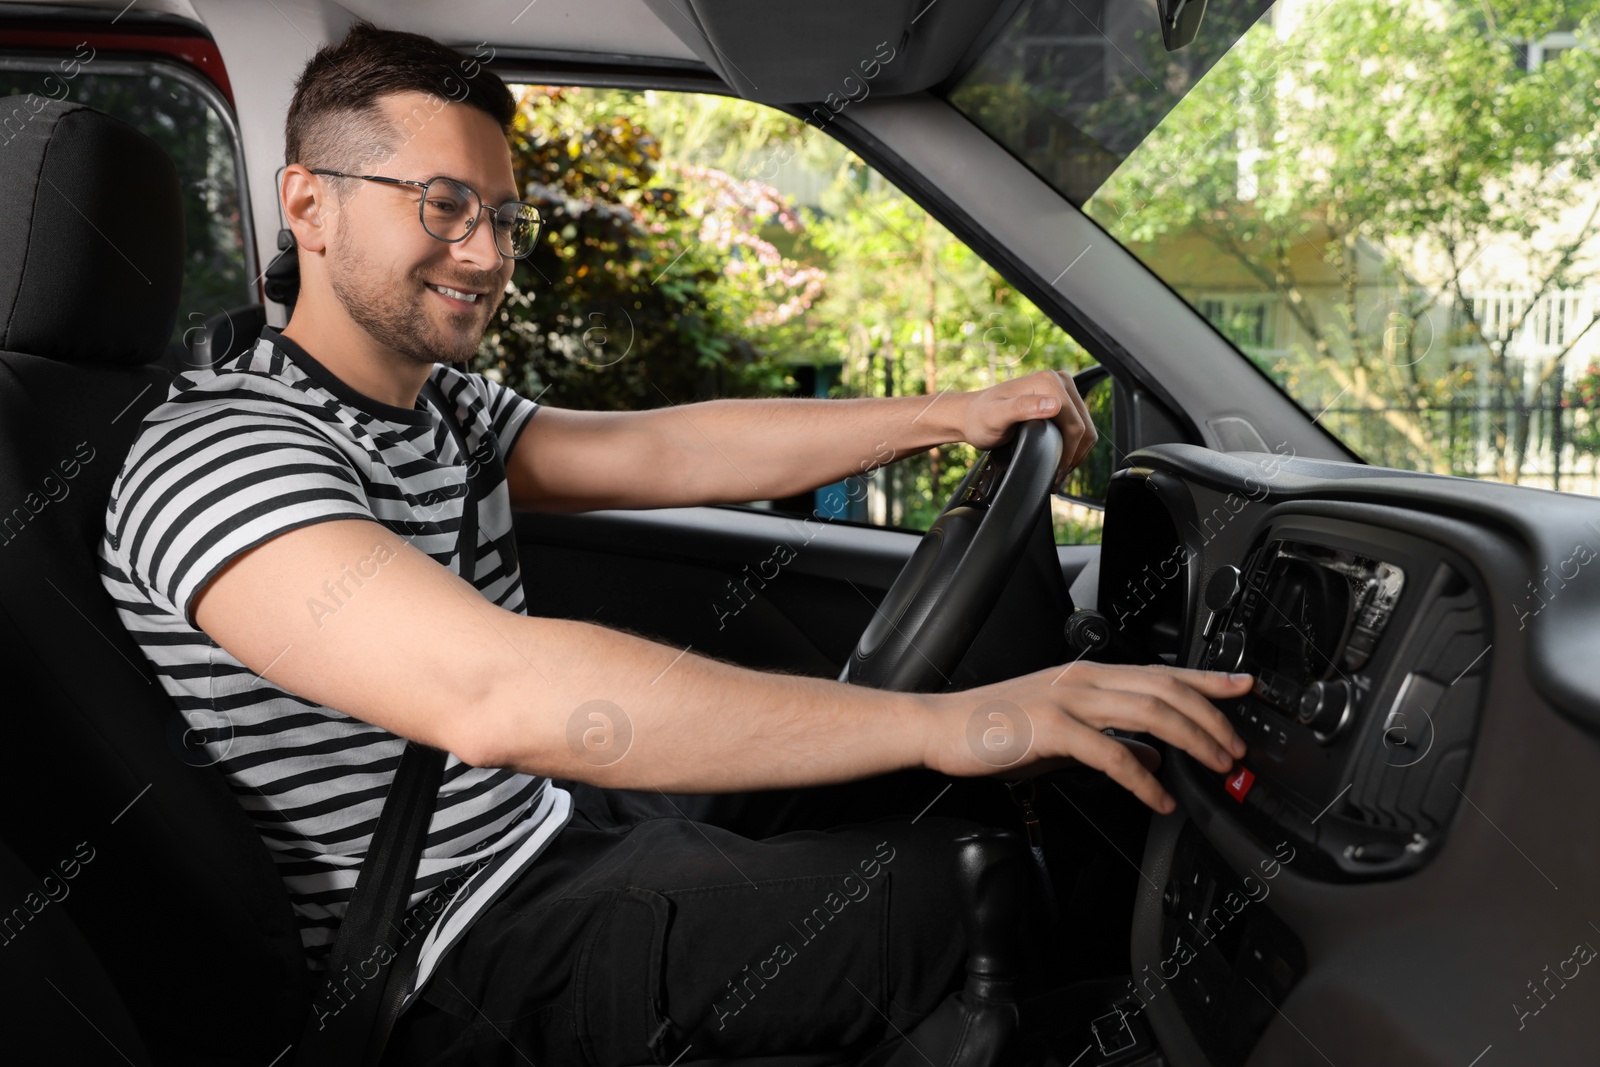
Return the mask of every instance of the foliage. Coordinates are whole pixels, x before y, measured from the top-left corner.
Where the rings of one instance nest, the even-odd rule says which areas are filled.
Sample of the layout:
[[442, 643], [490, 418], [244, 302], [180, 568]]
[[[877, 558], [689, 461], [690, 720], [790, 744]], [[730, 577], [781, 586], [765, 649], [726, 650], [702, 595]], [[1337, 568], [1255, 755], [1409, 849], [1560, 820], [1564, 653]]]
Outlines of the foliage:
[[723, 395], [748, 395], [782, 389], [783, 374], [743, 331], [719, 284], [722, 263], [698, 238], [701, 220], [686, 207], [680, 191], [664, 181], [659, 140], [630, 113], [631, 94], [599, 93], [576, 89], [535, 88], [524, 91], [509, 140], [526, 199], [540, 206], [545, 228], [533, 254], [517, 266], [510, 291], [490, 328], [480, 358], [497, 368], [506, 382], [529, 396], [544, 395], [561, 406], [591, 409], [644, 408]]
[[[795, 391], [797, 366], [839, 367], [843, 374], [834, 396], [936, 395], [942, 390], [975, 388], [1047, 366], [1076, 369], [1089, 362], [1085, 352], [944, 228], [830, 138], [776, 110], [739, 100], [675, 93], [524, 87], [510, 140], [525, 197], [539, 204], [547, 234], [517, 273], [479, 359], [518, 390], [564, 407], [630, 409], [723, 396], [780, 395]], [[965, 445], [903, 459], [878, 476], [889, 487], [891, 520], [925, 529], [976, 455]], [[809, 185], [817, 194], [806, 208], [777, 187]]]
[[1571, 435], [1571, 441], [1577, 451], [1592, 456], [1600, 456], [1600, 363], [1590, 362], [1582, 376], [1572, 383], [1568, 397], [1563, 398], [1563, 405], [1576, 408], [1578, 417]]
[[[823, 211], [810, 218], [815, 242], [832, 266], [828, 301], [812, 332], [847, 366], [845, 390], [852, 395], [922, 394], [933, 397], [944, 391], [971, 390], [1044, 368], [1077, 370], [1091, 362], [1084, 350], [1004, 281], [984, 261], [914, 203], [881, 182], [860, 182], [848, 170], [861, 164], [852, 160], [824, 197]], [[899, 523], [926, 529], [976, 458], [976, 449], [959, 443], [902, 461], [894, 473], [903, 505]]]
[[[1288, 350], [1251, 355], [1311, 411], [1344, 399], [1327, 417], [1338, 433], [1375, 462], [1474, 474], [1476, 459], [1445, 448], [1433, 410], [1471, 402], [1481, 374], [1490, 392], [1535, 405], [1566, 351], [1546, 358], [1527, 391], [1511, 347], [1536, 302], [1530, 299], [1520, 321], [1495, 326], [1480, 320], [1469, 289], [1476, 282], [1537, 295], [1582, 286], [1595, 272], [1584, 252], [1600, 217], [1592, 160], [1600, 137], [1600, 53], [1590, 46], [1566, 49], [1529, 71], [1527, 43], [1560, 29], [1593, 43], [1597, 5], [1530, 0], [1495, 5], [1348, 0], [1299, 9], [1304, 25], [1259, 23], [1178, 106], [1087, 206], [1095, 218], [1189, 294], [1202, 289], [1204, 264], [1226, 263], [1248, 289], [1275, 294], [1301, 340]], [[1497, 477], [1516, 480], [1526, 451], [1528, 420], [1500, 420], [1492, 427]]]

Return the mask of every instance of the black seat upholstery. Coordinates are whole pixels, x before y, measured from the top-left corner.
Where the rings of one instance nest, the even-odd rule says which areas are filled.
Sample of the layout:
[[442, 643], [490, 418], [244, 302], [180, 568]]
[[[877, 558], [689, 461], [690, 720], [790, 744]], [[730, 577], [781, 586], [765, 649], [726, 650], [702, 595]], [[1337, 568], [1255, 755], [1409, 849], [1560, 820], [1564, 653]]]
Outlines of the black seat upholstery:
[[[129, 1063], [144, 1067], [152, 1063], [121, 999], [105, 974], [103, 965], [82, 938], [66, 911], [54, 904], [71, 896], [72, 882], [58, 866], [41, 878], [0, 842], [0, 899], [29, 913], [27, 919], [11, 912], [3, 937], [5, 966], [0, 968], [0, 1002], [6, 1006], [5, 1046], [8, 1057], [28, 1059], [24, 1053], [47, 1049], [49, 1061], [74, 1064]], [[66, 871], [73, 871], [76, 857], [68, 855]], [[84, 1019], [94, 1020], [92, 1029]]]
[[267, 322], [266, 308], [258, 302], [221, 311], [207, 319], [201, 329], [192, 331], [185, 360], [186, 367], [219, 366], [237, 357], [254, 346]]
[[[121, 625], [98, 576], [97, 555], [111, 485], [145, 414], [166, 399], [172, 376], [157, 365], [173, 331], [181, 282], [183, 218], [177, 170], [155, 143], [123, 123], [80, 105], [50, 101], [0, 153], [0, 185], [10, 210], [0, 215], [0, 665], [7, 766], [0, 778], [0, 836], [40, 878], [85, 850], [59, 904], [101, 961], [156, 1063], [270, 1063], [295, 1039], [309, 1003], [309, 983], [292, 912], [270, 857], [219, 772], [186, 762], [183, 723], [140, 650]], [[0, 112], [32, 113], [22, 98], [7, 98]], [[26, 938], [28, 916], [6, 911]], [[17, 958], [0, 952], [0, 967], [15, 967]]]

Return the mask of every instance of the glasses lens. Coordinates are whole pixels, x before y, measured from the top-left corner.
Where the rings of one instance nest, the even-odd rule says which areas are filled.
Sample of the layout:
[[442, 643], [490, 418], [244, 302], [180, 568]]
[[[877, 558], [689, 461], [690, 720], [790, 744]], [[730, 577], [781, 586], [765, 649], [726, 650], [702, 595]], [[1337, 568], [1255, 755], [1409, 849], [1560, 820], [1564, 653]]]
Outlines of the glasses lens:
[[421, 212], [423, 224], [428, 233], [438, 239], [451, 242], [460, 240], [466, 236], [479, 214], [480, 203], [475, 191], [449, 178], [434, 178], [424, 190]]
[[537, 208], [531, 204], [512, 202], [500, 206], [495, 213], [495, 227], [497, 244], [501, 253], [511, 258], [522, 258], [531, 252], [541, 227], [542, 220]]

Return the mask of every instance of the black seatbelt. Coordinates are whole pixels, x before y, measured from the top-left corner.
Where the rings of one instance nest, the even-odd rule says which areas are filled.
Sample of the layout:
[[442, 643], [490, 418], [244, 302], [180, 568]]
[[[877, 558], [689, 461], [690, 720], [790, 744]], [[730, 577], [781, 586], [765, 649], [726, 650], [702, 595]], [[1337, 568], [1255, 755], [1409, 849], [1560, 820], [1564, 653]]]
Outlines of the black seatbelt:
[[[418, 931], [396, 952], [391, 931], [401, 930], [442, 780], [446, 752], [408, 740], [381, 812], [309, 1015], [303, 1027], [295, 1067], [347, 1067], [377, 1064], [411, 981], [426, 933]], [[478, 513], [466, 437], [453, 408], [430, 377], [421, 392], [439, 410], [469, 471], [456, 550], [460, 576], [471, 584], [475, 577]], [[490, 447], [489, 484], [504, 471], [496, 447]], [[393, 958], [380, 965], [380, 944]]]

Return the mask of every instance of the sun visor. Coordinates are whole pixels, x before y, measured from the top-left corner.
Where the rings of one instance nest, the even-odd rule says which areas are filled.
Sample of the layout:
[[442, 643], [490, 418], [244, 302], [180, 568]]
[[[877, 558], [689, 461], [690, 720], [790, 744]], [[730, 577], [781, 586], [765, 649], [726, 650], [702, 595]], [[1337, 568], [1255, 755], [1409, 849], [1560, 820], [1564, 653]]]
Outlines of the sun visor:
[[896, 95], [921, 91], [944, 81], [994, 37], [1020, 6], [1020, 0], [819, 0], [798, 4], [753, 3], [749, 0], [645, 0], [651, 10], [741, 97], [769, 104], [793, 104], [862, 99], [864, 95]]

